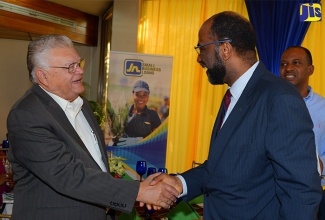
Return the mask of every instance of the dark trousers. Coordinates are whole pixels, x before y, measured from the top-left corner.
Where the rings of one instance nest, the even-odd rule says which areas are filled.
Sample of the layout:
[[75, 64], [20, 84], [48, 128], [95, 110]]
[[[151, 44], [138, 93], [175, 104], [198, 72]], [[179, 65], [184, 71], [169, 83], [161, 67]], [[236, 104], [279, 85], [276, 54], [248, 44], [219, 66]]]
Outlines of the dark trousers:
[[319, 206], [318, 216], [318, 220], [325, 220], [325, 191], [323, 190], [322, 192], [323, 194], [321, 202]]

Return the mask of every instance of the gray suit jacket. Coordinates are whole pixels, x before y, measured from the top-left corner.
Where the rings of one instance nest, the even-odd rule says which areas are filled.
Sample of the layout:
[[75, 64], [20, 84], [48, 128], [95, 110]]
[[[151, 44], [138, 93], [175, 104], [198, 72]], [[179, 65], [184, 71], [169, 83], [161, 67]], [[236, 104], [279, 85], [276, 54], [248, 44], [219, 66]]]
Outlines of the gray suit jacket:
[[260, 63], [257, 67], [238, 101], [221, 129], [218, 131], [220, 112], [216, 120], [215, 127], [212, 133], [208, 159], [203, 165], [182, 174], [186, 181], [188, 188], [188, 200], [200, 194], [205, 194], [204, 207], [204, 220], [231, 220], [236, 219], [261, 220], [294, 219], [309, 220], [316, 219], [318, 207], [321, 197], [320, 178], [317, 171], [316, 149], [315, 145], [312, 122], [305, 104], [301, 96], [291, 84], [273, 75]]
[[[139, 182], [115, 179], [108, 173], [103, 172], [94, 160], [78, 135], [70, 123], [61, 107], [41, 88], [37, 85], [33, 85], [26, 93], [12, 108], [9, 114], [7, 122], [10, 151], [8, 157], [13, 167], [14, 178], [17, 182], [14, 191], [14, 202], [12, 220], [19, 219], [25, 220], [90, 219], [106, 219], [105, 206], [124, 212], [128, 212], [132, 210], [139, 187]], [[98, 139], [103, 161], [107, 161], [107, 155], [103, 135], [88, 103], [85, 99], [82, 111]]]

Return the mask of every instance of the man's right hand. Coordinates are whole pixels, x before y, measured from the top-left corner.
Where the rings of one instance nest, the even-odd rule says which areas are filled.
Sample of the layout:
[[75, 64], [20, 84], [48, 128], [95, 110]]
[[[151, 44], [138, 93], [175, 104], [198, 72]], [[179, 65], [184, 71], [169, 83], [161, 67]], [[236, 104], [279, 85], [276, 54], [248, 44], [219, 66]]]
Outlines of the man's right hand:
[[157, 182], [154, 183], [156, 184], [149, 184], [154, 180], [152, 179], [160, 174], [161, 173], [158, 173], [151, 175], [142, 182], [140, 184], [140, 188], [136, 200], [140, 202], [140, 205], [147, 204], [150, 208], [152, 204], [155, 209], [159, 209], [161, 207], [168, 209], [174, 203], [175, 203], [179, 194], [178, 190], [177, 190], [172, 186], [166, 183], [161, 181]]
[[150, 185], [155, 185], [160, 182], [163, 182], [168, 184], [169, 185], [173, 186], [178, 192], [180, 195], [183, 191], [183, 186], [181, 180], [177, 177], [169, 175], [164, 173], [160, 173], [160, 174], [154, 177], [151, 182]]

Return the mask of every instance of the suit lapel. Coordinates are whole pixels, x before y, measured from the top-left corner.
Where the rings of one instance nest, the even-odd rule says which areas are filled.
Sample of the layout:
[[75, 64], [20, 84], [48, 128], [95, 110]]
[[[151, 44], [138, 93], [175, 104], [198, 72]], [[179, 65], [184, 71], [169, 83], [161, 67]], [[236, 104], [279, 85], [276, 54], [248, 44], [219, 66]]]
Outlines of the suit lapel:
[[[209, 170], [213, 171], [217, 165], [220, 157], [221, 157], [224, 150], [225, 149], [230, 138], [233, 138], [232, 135], [239, 125], [244, 118], [249, 108], [252, 104], [252, 96], [254, 96], [254, 92], [253, 92], [256, 87], [256, 85], [261, 78], [262, 74], [266, 70], [265, 66], [261, 63], [259, 63], [252, 76], [248, 82], [242, 93], [240, 97], [221, 129], [217, 131], [218, 124], [220, 120], [221, 109], [216, 120], [212, 134], [210, 146], [210, 150], [208, 159], [209, 163]], [[212, 177], [210, 175], [209, 179]], [[215, 139], [216, 133], [217, 135]]]
[[223, 109], [223, 104], [222, 102], [219, 108], [219, 111], [217, 115], [217, 117], [214, 124], [211, 137], [210, 143], [212, 143], [216, 138], [219, 131], [219, 129], [221, 122], [221, 116], [223, 115], [224, 107]]
[[103, 160], [107, 170], [109, 170], [107, 162], [104, 161], [108, 161], [108, 158], [105, 143], [103, 143], [102, 138], [102, 134], [101, 136], [99, 132], [103, 132], [98, 127], [96, 119], [94, 118], [93, 113], [90, 107], [85, 103], [88, 101], [84, 100], [84, 104], [82, 110], [83, 113], [90, 126], [94, 132], [96, 136], [98, 143], [99, 148], [102, 156], [102, 160]]
[[[232, 135], [240, 122], [241, 122], [245, 115], [247, 111], [248, 107], [248, 105], [245, 98], [241, 97], [238, 101], [230, 114], [220, 130], [215, 132], [217, 134], [216, 138], [215, 136], [211, 138], [210, 148], [209, 159], [208, 157], [209, 165], [209, 169], [214, 169], [218, 162], [223, 152], [227, 145], [228, 140], [233, 137], [232, 136]], [[217, 130], [218, 124], [220, 119], [218, 114], [214, 130]]]
[[83, 142], [69, 121], [67, 117], [61, 107], [38, 85], [34, 84], [31, 90], [37, 95], [38, 95], [40, 99], [47, 108], [49, 113], [50, 113], [53, 118], [53, 121], [56, 121], [76, 142], [88, 155], [92, 158], [92, 157], [86, 146], [85, 146]]

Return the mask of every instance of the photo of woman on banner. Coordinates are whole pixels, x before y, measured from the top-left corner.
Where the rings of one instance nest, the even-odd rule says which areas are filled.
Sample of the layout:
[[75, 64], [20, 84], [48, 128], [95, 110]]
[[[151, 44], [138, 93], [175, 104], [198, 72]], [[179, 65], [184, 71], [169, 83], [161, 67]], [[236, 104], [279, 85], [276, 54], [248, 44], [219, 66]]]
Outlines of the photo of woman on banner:
[[126, 137], [119, 140], [118, 146], [127, 145], [131, 145], [136, 143], [150, 134], [161, 124], [160, 118], [157, 112], [148, 108], [147, 104], [149, 100], [150, 92], [149, 86], [146, 82], [142, 80], [137, 80], [134, 84], [132, 92], [134, 104], [130, 107], [129, 111], [128, 116], [125, 122], [124, 129]]

